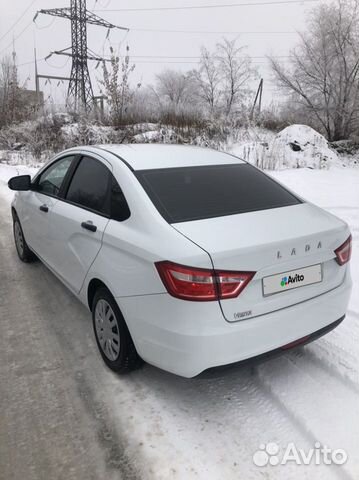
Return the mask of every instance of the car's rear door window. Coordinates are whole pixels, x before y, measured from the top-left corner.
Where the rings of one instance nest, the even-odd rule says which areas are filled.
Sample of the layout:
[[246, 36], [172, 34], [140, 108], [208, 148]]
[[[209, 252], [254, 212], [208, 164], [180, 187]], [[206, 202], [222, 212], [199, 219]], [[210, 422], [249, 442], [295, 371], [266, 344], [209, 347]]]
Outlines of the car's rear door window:
[[210, 218], [294, 205], [302, 202], [274, 180], [249, 164], [243, 163], [242, 164], [218, 165], [142, 170], [135, 172], [138, 179], [154, 204], [163, 217], [170, 223], [182, 222]]
[[84, 208], [106, 216], [110, 216], [110, 186], [111, 172], [104, 164], [97, 160], [90, 157], [84, 156], [81, 160], [75, 171], [66, 195], [66, 200], [72, 203]]

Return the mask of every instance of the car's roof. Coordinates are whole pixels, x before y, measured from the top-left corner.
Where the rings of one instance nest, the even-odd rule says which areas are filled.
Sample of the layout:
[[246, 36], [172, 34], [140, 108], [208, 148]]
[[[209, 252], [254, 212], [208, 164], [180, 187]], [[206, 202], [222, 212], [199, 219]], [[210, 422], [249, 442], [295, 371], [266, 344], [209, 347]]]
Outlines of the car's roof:
[[132, 169], [138, 170], [181, 167], [194, 166], [245, 163], [232, 155], [221, 152], [211, 149], [192, 146], [160, 144], [107, 144], [105, 145], [98, 145], [98, 147], [114, 154], [122, 159], [129, 164]]

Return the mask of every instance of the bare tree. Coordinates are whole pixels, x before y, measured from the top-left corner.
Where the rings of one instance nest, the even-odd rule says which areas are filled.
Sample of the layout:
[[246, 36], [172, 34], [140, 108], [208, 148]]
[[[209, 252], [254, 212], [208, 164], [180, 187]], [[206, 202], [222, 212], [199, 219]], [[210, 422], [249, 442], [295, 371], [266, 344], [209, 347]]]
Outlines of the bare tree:
[[220, 71], [221, 71], [223, 88], [223, 93], [225, 104], [225, 111], [228, 116], [231, 112], [233, 107], [239, 100], [243, 91], [248, 84], [248, 81], [254, 76], [255, 72], [252, 66], [250, 57], [245, 54], [245, 47], [237, 47], [236, 39], [230, 40], [224, 38], [222, 42], [217, 44], [217, 53]]
[[[108, 99], [108, 103], [110, 108], [110, 112], [114, 125], [121, 125], [124, 119], [125, 112], [126, 113], [136, 91], [131, 88], [129, 80], [131, 75], [135, 68], [134, 64], [130, 64], [129, 48], [127, 45], [126, 50], [126, 55], [122, 60], [117, 54], [116, 56], [112, 47], [110, 48], [111, 54], [111, 59], [110, 61], [111, 69], [108, 69], [105, 61], [103, 61], [103, 78], [99, 83], [103, 86]], [[138, 83], [136, 88], [140, 88], [140, 84]]]
[[308, 23], [309, 27], [308, 32], [300, 35], [300, 44], [291, 52], [290, 67], [286, 68], [274, 58], [270, 58], [271, 66], [278, 85], [285, 92], [290, 95], [290, 101], [299, 104], [307, 115], [309, 121], [314, 119], [330, 140], [347, 139], [358, 120], [359, 80], [359, 15], [358, 0], [339, 0], [334, 3], [321, 5], [312, 11]]
[[193, 70], [191, 73], [197, 86], [197, 95], [205, 105], [207, 105], [211, 114], [213, 113], [218, 105], [220, 94], [220, 89], [221, 77], [216, 56], [210, 52], [204, 47], [201, 48], [200, 66], [198, 70]]

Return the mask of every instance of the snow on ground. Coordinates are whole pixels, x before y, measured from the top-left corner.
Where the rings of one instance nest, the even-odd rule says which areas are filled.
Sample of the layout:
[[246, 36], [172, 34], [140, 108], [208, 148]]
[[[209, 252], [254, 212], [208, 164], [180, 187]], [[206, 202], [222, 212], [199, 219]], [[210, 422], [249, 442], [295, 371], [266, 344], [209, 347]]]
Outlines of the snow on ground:
[[[126, 443], [126, 454], [139, 473], [138, 478], [152, 480], [184, 479], [225, 480], [283, 480], [291, 479], [329, 480], [333, 479], [356, 480], [359, 476], [359, 355], [358, 347], [359, 337], [359, 169], [334, 169], [326, 170], [295, 169], [270, 173], [276, 178], [299, 194], [325, 208], [349, 223], [353, 236], [352, 271], [354, 286], [347, 318], [337, 329], [314, 343], [256, 367], [233, 367], [211, 371], [191, 380], [179, 378], [148, 365], [128, 376], [118, 377], [104, 367], [96, 381], [95, 395], [98, 402], [105, 402], [112, 415], [113, 426]], [[282, 450], [290, 441], [307, 452], [317, 441], [333, 449], [345, 449], [349, 459], [345, 465], [297, 465], [293, 462], [283, 465], [259, 467], [253, 464], [253, 455], [263, 443], [276, 442]], [[0, 166], [0, 197], [5, 191], [4, 181], [14, 174], [14, 167]]]
[[12, 198], [13, 198], [14, 192], [8, 189], [7, 184], [8, 180], [14, 176], [23, 175], [34, 175], [39, 168], [34, 167], [30, 167], [23, 165], [8, 165], [0, 163], [0, 195], [8, 201], [11, 202]]

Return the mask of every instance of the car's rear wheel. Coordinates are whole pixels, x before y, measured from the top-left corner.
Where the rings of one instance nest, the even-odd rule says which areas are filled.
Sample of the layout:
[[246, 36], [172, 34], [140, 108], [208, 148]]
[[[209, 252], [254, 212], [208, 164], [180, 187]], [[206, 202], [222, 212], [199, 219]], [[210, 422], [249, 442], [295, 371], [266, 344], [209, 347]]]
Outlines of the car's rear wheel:
[[109, 368], [118, 373], [125, 373], [133, 370], [137, 368], [142, 364], [142, 360], [138, 355], [124, 319], [116, 302], [110, 293], [106, 288], [100, 288], [95, 295], [92, 306], [92, 312], [94, 331], [97, 344], [103, 359]]
[[13, 220], [13, 227], [14, 239], [17, 252], [19, 257], [21, 261], [29, 263], [35, 261], [36, 257], [29, 248], [26, 242], [20, 222], [16, 215]]

